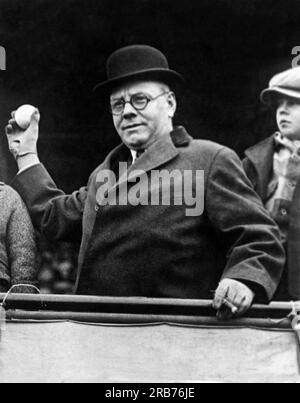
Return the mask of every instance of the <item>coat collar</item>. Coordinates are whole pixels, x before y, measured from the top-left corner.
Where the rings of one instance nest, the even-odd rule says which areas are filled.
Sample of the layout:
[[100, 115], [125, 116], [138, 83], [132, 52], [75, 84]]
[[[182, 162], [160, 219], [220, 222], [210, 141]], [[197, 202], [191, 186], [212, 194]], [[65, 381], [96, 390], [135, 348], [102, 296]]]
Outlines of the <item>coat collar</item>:
[[188, 146], [193, 139], [188, 133], [184, 127], [182, 126], [178, 126], [172, 131], [170, 135], [174, 145], [178, 148], [180, 147], [184, 147]]
[[[162, 137], [148, 149], [130, 169], [141, 169], [147, 172], [167, 162], [176, 157], [179, 153], [177, 148], [188, 146], [193, 138], [189, 135], [184, 127], [180, 126], [174, 129], [169, 135]], [[123, 144], [121, 144], [110, 153], [104, 162], [102, 168], [105, 169], [112, 169], [120, 162], [127, 162], [130, 155], [129, 149]]]
[[[109, 193], [114, 191], [117, 188], [128, 181], [133, 181], [136, 177], [140, 176], [141, 171], [144, 172], [148, 172], [157, 168], [176, 158], [179, 154], [178, 148], [188, 146], [192, 140], [192, 138], [187, 132], [184, 127], [180, 126], [174, 129], [170, 134], [162, 137], [146, 150], [138, 160], [119, 178], [115, 186], [112, 187]], [[121, 144], [110, 153], [102, 165], [102, 170], [116, 171], [120, 162], [127, 162], [130, 155], [130, 150], [123, 144]]]
[[274, 135], [273, 135], [260, 143], [246, 150], [245, 154], [255, 167], [258, 177], [257, 189], [263, 200], [267, 197], [267, 191], [269, 183], [273, 170], [273, 158], [276, 147]]
[[245, 151], [246, 156], [250, 159], [253, 164], [257, 167], [263, 168], [264, 167], [266, 162], [264, 159], [266, 156], [273, 155], [275, 150], [275, 143], [274, 136], [272, 136], [257, 144], [255, 146], [251, 147]]
[[135, 164], [130, 167], [126, 174], [119, 178], [118, 186], [127, 181], [133, 181], [136, 177], [140, 176], [141, 171], [144, 172], [148, 172], [157, 168], [176, 158], [178, 156], [179, 152], [177, 148], [180, 147], [186, 146], [191, 142], [191, 138], [183, 127], [178, 127], [169, 134], [160, 138], [142, 154], [142, 156], [137, 160]]

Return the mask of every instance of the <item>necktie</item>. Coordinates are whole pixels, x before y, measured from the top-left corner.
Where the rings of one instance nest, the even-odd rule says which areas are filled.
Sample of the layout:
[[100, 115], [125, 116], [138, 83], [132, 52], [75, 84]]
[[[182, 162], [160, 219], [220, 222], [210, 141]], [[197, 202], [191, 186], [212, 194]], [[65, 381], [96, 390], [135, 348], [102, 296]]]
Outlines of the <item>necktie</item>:
[[141, 156], [145, 151], [146, 150], [138, 150], [136, 154], [136, 159], [140, 158]]

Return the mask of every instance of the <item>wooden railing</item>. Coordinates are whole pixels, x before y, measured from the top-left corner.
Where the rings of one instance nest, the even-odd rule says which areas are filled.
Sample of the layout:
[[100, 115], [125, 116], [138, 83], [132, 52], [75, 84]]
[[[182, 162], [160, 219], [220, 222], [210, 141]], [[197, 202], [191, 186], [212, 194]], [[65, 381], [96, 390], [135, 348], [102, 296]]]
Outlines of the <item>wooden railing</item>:
[[[127, 298], [84, 296], [75, 296], [16, 294], [12, 294], [6, 299], [5, 306], [7, 313], [7, 319], [12, 320], [64, 321], [68, 320], [93, 323], [101, 323], [123, 325], [158, 323], [170, 323], [186, 325], [229, 327], [259, 327], [270, 328], [291, 329], [291, 322], [288, 317], [292, 311], [292, 304], [288, 302], [274, 302], [269, 305], [254, 305], [243, 318], [221, 321], [216, 318], [216, 313], [212, 307], [212, 301], [206, 300], [156, 299], [152, 299], [135, 297]], [[0, 304], [6, 295], [0, 293]]]

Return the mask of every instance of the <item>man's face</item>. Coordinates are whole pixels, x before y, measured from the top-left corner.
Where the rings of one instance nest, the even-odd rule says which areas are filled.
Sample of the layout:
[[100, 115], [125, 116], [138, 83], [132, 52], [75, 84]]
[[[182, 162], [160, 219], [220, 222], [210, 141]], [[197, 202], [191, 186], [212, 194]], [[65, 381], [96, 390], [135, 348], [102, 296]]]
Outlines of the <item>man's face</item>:
[[[156, 141], [158, 137], [162, 136], [171, 132], [173, 128], [172, 122], [176, 109], [176, 101], [175, 96], [166, 85], [154, 82], [133, 82], [122, 87], [112, 93], [110, 99], [111, 105], [120, 105], [123, 101], [127, 102], [124, 106], [124, 109], [120, 115], [113, 115], [114, 125], [124, 144], [131, 149], [135, 150], [147, 148]], [[144, 96], [151, 100], [143, 110], [139, 110], [129, 103], [133, 98], [138, 104], [142, 101]]]
[[300, 100], [288, 97], [283, 96], [278, 99], [277, 108], [277, 121], [278, 127], [281, 133], [286, 136], [292, 140], [300, 140]]

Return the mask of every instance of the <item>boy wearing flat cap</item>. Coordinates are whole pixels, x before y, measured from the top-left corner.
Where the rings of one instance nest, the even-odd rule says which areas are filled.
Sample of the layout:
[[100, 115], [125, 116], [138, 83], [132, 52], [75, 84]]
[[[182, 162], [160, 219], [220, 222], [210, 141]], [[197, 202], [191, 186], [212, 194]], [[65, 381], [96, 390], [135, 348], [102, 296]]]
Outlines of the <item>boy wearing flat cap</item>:
[[281, 300], [300, 299], [300, 66], [276, 75], [271, 81], [268, 88], [261, 93], [261, 101], [275, 111], [277, 120], [278, 130], [275, 134], [257, 145], [247, 150], [244, 162], [244, 167], [257, 192], [261, 197], [265, 206], [279, 226], [283, 243], [287, 251], [287, 259], [286, 268], [279, 289], [275, 298]]
[[[122, 142], [113, 150], [91, 176], [87, 186], [69, 195], [58, 189], [37, 156], [36, 146], [39, 130], [39, 111], [33, 115], [30, 127], [23, 134], [18, 131], [13, 113], [6, 130], [10, 149], [16, 157], [20, 171], [13, 184], [26, 202], [35, 225], [50, 239], [82, 239], [76, 290], [78, 294], [167, 298], [212, 299], [215, 290], [214, 306], [221, 316], [241, 315], [249, 309], [255, 296], [267, 301], [271, 299], [279, 283], [284, 263], [284, 253], [277, 226], [265, 210], [259, 198], [252, 188], [243, 170], [241, 162], [234, 152], [216, 143], [193, 139], [183, 127], [174, 127], [173, 120], [177, 105], [176, 97], [185, 83], [180, 74], [170, 69], [166, 58], [159, 50], [143, 45], [134, 45], [116, 51], [109, 59], [107, 65], [108, 80], [96, 86], [96, 91], [109, 103], [114, 127]], [[204, 201], [203, 210], [187, 215], [188, 200], [179, 198], [180, 191], [187, 186], [197, 195], [196, 202]], [[126, 168], [119, 176], [121, 166]]]

